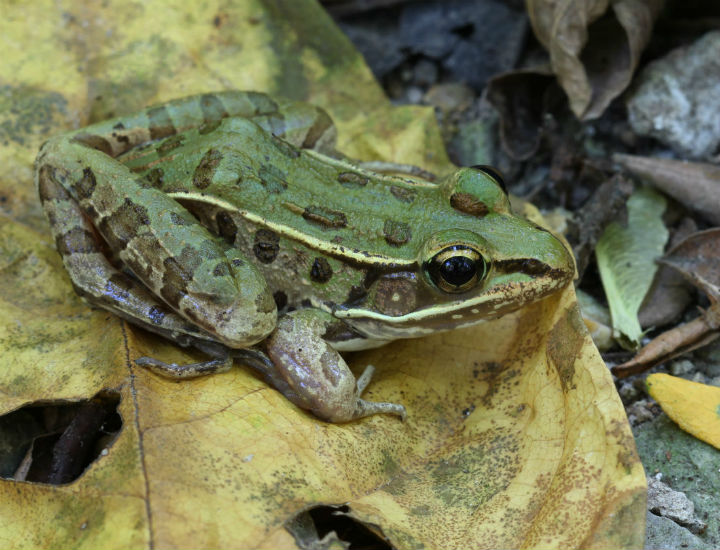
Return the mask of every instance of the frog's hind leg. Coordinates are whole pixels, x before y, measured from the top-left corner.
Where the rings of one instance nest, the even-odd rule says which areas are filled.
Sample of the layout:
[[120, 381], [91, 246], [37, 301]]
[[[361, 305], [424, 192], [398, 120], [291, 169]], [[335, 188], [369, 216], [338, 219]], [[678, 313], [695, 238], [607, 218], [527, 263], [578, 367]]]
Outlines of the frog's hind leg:
[[357, 381], [339, 352], [332, 348], [323, 338], [327, 328], [338, 320], [323, 311], [309, 308], [291, 312], [280, 318], [276, 329], [266, 343], [268, 355], [273, 365], [264, 371], [266, 378], [290, 400], [302, 408], [308, 409], [320, 418], [333, 422], [344, 422], [380, 413], [393, 414], [405, 419], [406, 409], [400, 404], [366, 401], [360, 397], [375, 370], [369, 366]]
[[104, 253], [102, 240], [80, 208], [58, 180], [62, 175], [49, 164], [39, 168], [37, 176], [39, 194], [51, 227], [57, 248], [76, 292], [91, 304], [108, 310], [146, 329], [171, 339], [182, 345], [189, 345], [194, 338], [209, 338], [206, 334], [161, 303], [141, 284], [116, 268], [109, 262]]

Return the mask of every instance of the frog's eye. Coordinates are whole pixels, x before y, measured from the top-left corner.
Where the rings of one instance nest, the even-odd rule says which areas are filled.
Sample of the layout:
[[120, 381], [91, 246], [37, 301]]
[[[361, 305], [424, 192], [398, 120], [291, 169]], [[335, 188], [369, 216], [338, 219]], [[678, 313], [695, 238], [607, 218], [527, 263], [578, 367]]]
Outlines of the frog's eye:
[[507, 189], [502, 174], [498, 170], [491, 166], [487, 165], [475, 165], [471, 167], [484, 173], [496, 181], [503, 191], [507, 194]]
[[476, 250], [470, 247], [462, 245], [453, 245], [443, 249], [425, 263], [425, 269], [435, 285], [443, 291], [451, 293], [460, 293], [471, 289], [487, 275], [487, 263], [481, 254]]

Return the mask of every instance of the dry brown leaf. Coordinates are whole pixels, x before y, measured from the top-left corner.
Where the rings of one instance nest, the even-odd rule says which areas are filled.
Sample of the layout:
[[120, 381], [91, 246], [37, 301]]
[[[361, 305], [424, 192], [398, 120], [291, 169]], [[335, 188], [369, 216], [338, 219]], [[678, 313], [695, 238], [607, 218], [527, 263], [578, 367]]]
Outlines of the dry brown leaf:
[[658, 364], [708, 344], [720, 336], [720, 259], [720, 227], [698, 232], [689, 236], [670, 250], [660, 262], [675, 269], [710, 298], [712, 305], [699, 317], [690, 322], [682, 324], [659, 335], [646, 345], [631, 360], [612, 368], [612, 373], [621, 378], [642, 372]]
[[711, 164], [661, 158], [636, 156], [624, 154], [615, 154], [612, 159], [636, 176], [648, 180], [652, 184], [684, 205], [689, 209], [697, 212], [713, 224], [720, 225], [720, 166]]
[[430, 109], [392, 108], [358, 55], [311, 0], [236, 3], [231, 6], [149, 3], [142, 8], [122, 2], [60, 6], [48, 1], [12, 5], [12, 16], [0, 19], [0, 38], [18, 44], [0, 67], [0, 78], [13, 84], [22, 122], [35, 120], [32, 110], [45, 110], [46, 129], [34, 124], [12, 126], [19, 132], [2, 159], [9, 163], [0, 178], [0, 191], [21, 188], [12, 216], [0, 219], [0, 415], [33, 404], [87, 400], [105, 388], [118, 392], [123, 426], [116, 440], [75, 482], [57, 486], [0, 479], [0, 541], [3, 547], [141, 548], [146, 547], [291, 547], [295, 544], [284, 525], [314, 505], [348, 503], [354, 516], [379, 528], [396, 547], [641, 547], [643, 539], [644, 477], [622, 407], [609, 376], [580, 319], [571, 288], [497, 323], [423, 339], [401, 342], [351, 357], [355, 373], [369, 362], [379, 368], [367, 397], [404, 402], [411, 416], [406, 424], [390, 417], [375, 417], [343, 425], [329, 425], [301, 411], [243, 367], [195, 381], [171, 382], [136, 367], [131, 360], [143, 354], [183, 363], [198, 358], [159, 338], [143, 333], [105, 312], [91, 310], [75, 296], [45, 226], [27, 212], [35, 208], [30, 172], [35, 149], [52, 132], [179, 95], [229, 88], [254, 89], [308, 99], [327, 108], [340, 127], [340, 149], [354, 157], [414, 163], [441, 173], [448, 165]]
[[622, 92], [629, 84], [642, 52], [649, 39], [653, 23], [662, 5], [662, 0], [648, 0], [641, 2], [634, 0], [583, 0], [579, 1], [557, 0], [527, 0], [527, 7], [534, 33], [543, 46], [548, 50], [553, 70], [560, 84], [568, 95], [571, 109], [580, 119], [591, 119], [599, 117], [610, 102]]

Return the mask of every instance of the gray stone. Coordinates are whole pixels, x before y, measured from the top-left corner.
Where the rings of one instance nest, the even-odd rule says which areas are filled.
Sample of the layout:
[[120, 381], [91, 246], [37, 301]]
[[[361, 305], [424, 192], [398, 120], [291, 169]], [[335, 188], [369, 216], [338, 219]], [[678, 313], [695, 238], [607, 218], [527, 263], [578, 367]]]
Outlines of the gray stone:
[[628, 110], [629, 120], [636, 133], [653, 137], [671, 147], [681, 156], [714, 160], [720, 153], [720, 62], [720, 31], [713, 31], [705, 35], [693, 44], [673, 50], [666, 56], [649, 64], [640, 74], [637, 85], [628, 100]]
[[694, 534], [700, 534], [705, 531], [707, 525], [695, 516], [694, 504], [688, 498], [684, 493], [674, 490], [666, 484], [659, 480], [653, 477], [648, 477], [648, 510], [656, 515], [668, 518], [678, 524], [687, 528]]
[[680, 526], [668, 518], [661, 517], [648, 512], [647, 516], [645, 550], [711, 550], [715, 547], [706, 543], [686, 529]]

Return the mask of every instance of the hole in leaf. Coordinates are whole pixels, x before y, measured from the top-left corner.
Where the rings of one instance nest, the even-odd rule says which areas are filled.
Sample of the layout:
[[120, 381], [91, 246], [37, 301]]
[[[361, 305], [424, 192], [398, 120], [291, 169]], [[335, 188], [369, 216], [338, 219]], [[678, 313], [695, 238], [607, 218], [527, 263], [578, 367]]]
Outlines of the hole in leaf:
[[121, 395], [115, 391], [102, 391], [90, 399], [78, 402], [39, 402], [28, 405], [0, 417], [0, 478], [58, 485], [72, 482], [114, 442], [122, 426], [122, 420], [117, 410]]
[[362, 522], [349, 515], [350, 511], [348, 506], [317, 506], [300, 513], [287, 524], [287, 528], [301, 548], [319, 548], [318, 543], [322, 542], [330, 547], [333, 541], [342, 541], [345, 547], [351, 550], [394, 550], [395, 547], [390, 544], [383, 535], [381, 530], [378, 526]]

